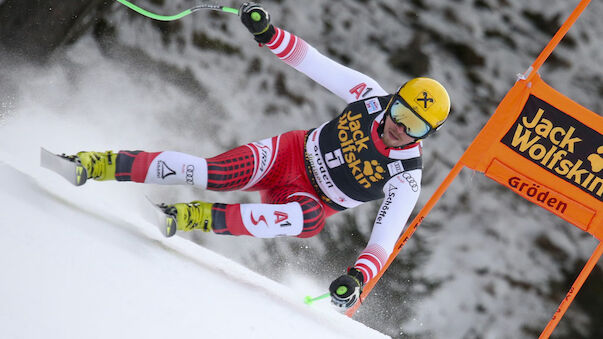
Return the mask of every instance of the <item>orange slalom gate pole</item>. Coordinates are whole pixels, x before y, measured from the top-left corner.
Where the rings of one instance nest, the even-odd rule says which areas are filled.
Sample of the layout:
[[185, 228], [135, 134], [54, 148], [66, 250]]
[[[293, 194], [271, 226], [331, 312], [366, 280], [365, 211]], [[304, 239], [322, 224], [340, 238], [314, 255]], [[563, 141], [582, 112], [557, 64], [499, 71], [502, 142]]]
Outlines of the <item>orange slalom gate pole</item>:
[[[394, 247], [394, 249], [384, 266], [376, 276], [365, 285], [362, 293], [361, 300], [365, 299], [372, 289], [397, 256], [402, 248], [414, 233], [427, 215], [432, 209], [462, 169], [465, 166], [459, 161], [452, 169], [424, 206], [410, 224], [409, 226], [400, 237]], [[347, 316], [352, 317], [361, 304], [362, 303], [357, 303], [346, 312]]]
[[539, 339], [548, 339], [565, 313], [583, 284], [590, 274], [594, 267], [596, 265], [603, 253], [603, 242], [600, 242], [581, 272], [564, 299], [540, 336]]
[[559, 29], [543, 50], [534, 62], [530, 68], [535, 72], [539, 71], [538, 70], [550, 55], [569, 30], [571, 26], [575, 23], [578, 18], [591, 1], [589, 0], [582, 0]]
[[[603, 253], [603, 244], [601, 241], [573, 284], [571, 288], [542, 333], [539, 339], [548, 339], [555, 329], [561, 319], [573, 301], [576, 295], [590, 274]], [[538, 70], [551, 54], [581, 14], [589, 4], [591, 0], [581, 0], [568, 18], [559, 29], [531, 66], [531, 69], [535, 74]]]

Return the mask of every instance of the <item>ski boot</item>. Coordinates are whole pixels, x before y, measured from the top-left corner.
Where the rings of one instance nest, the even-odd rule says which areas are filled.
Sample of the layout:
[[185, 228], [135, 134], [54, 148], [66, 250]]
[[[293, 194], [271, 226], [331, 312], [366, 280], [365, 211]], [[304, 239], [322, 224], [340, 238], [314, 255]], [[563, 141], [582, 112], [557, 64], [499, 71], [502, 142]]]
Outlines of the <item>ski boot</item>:
[[[113, 151], [99, 152], [94, 152], [85, 151], [77, 153], [76, 158], [83, 169], [81, 176], [82, 184], [85, 183], [86, 179], [93, 179], [98, 181], [115, 180], [116, 161], [117, 155], [111, 152]], [[80, 176], [78, 171], [78, 181]]]
[[178, 203], [170, 205], [162, 204], [157, 205], [163, 212], [166, 216], [165, 221], [165, 230], [164, 234], [167, 238], [173, 236], [176, 232], [176, 230], [185, 231], [190, 231], [195, 229], [199, 229], [205, 232], [210, 232], [212, 229], [212, 217], [211, 213], [213, 204], [199, 201], [194, 201], [189, 203]]
[[49, 169], [62, 176], [74, 185], [79, 186], [84, 184], [88, 178], [92, 178], [96, 180], [115, 180], [115, 174], [117, 154], [113, 154], [111, 151], [103, 152], [80, 152], [75, 155], [55, 154], [41, 147], [40, 160], [41, 166]]

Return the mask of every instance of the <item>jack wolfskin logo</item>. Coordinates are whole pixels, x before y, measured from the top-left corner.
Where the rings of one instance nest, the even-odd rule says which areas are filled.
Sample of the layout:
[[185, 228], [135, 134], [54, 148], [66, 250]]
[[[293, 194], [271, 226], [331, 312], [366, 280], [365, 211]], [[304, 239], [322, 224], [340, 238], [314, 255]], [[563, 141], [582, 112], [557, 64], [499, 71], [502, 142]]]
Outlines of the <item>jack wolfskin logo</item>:
[[603, 138], [601, 134], [537, 97], [530, 95], [518, 119], [502, 139], [501, 142], [522, 156], [546, 170], [594, 197], [603, 202], [603, 179], [599, 173], [603, 168]]
[[371, 182], [376, 182], [384, 178], [382, 175], [385, 171], [385, 170], [376, 159], [371, 161], [364, 161], [363, 166], [363, 170], [362, 172], [366, 178], [367, 176]]
[[363, 164], [362, 157], [362, 152], [369, 149], [370, 139], [370, 135], [366, 135], [362, 127], [362, 114], [359, 113], [355, 114], [351, 110], [339, 116], [337, 127], [338, 132], [337, 134], [340, 144], [343, 157], [355, 180], [365, 188], [369, 188], [375, 183], [384, 178], [381, 174], [386, 171], [381, 167], [375, 167], [379, 163], [376, 161], [370, 162], [366, 160]]
[[603, 153], [603, 146], [599, 146], [601, 147], [598, 147], [597, 153], [595, 153], [591, 154], [588, 158], [591, 164], [591, 168], [593, 173], [597, 173], [601, 171], [603, 168], [603, 157], [601, 156]]
[[169, 167], [165, 162], [160, 160], [157, 164], [157, 178], [165, 179], [167, 177], [171, 175], [175, 175], [175, 171], [170, 168]]

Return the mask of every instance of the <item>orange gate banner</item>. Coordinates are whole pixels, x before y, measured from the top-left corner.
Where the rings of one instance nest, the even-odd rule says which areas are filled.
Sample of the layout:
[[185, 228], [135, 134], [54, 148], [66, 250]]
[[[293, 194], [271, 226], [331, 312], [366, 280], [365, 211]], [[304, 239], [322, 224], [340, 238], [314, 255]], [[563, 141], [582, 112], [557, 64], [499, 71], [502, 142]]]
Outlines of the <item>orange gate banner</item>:
[[[399, 238], [392, 253], [381, 271], [364, 288], [361, 299], [365, 298], [460, 172], [465, 167], [479, 171], [533, 203], [555, 214], [597, 238], [599, 244], [540, 336], [544, 339], [549, 337], [603, 253], [603, 117], [581, 106], [546, 84], [537, 72], [591, 0], [582, 0], [534, 62], [526, 74], [519, 79], [503, 99], [493, 115], [443, 181]], [[345, 313], [351, 317], [361, 303], [357, 303]]]
[[484, 173], [488, 177], [509, 188], [526, 199], [548, 210], [603, 241], [603, 117], [586, 109], [549, 86], [536, 73], [527, 79], [518, 81], [503, 100], [488, 123], [472, 143], [460, 160], [465, 166]]

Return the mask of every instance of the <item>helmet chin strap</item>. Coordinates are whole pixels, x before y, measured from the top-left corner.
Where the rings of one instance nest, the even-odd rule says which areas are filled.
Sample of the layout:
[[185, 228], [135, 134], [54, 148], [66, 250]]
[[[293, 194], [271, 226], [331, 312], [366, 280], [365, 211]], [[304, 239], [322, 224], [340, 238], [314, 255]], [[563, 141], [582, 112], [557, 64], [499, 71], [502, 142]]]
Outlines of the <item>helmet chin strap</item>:
[[398, 149], [403, 148], [416, 143], [420, 140], [422, 139], [415, 139], [415, 141], [411, 142], [408, 143], [403, 145], [391, 147], [387, 147], [386, 145], [386, 149]]

